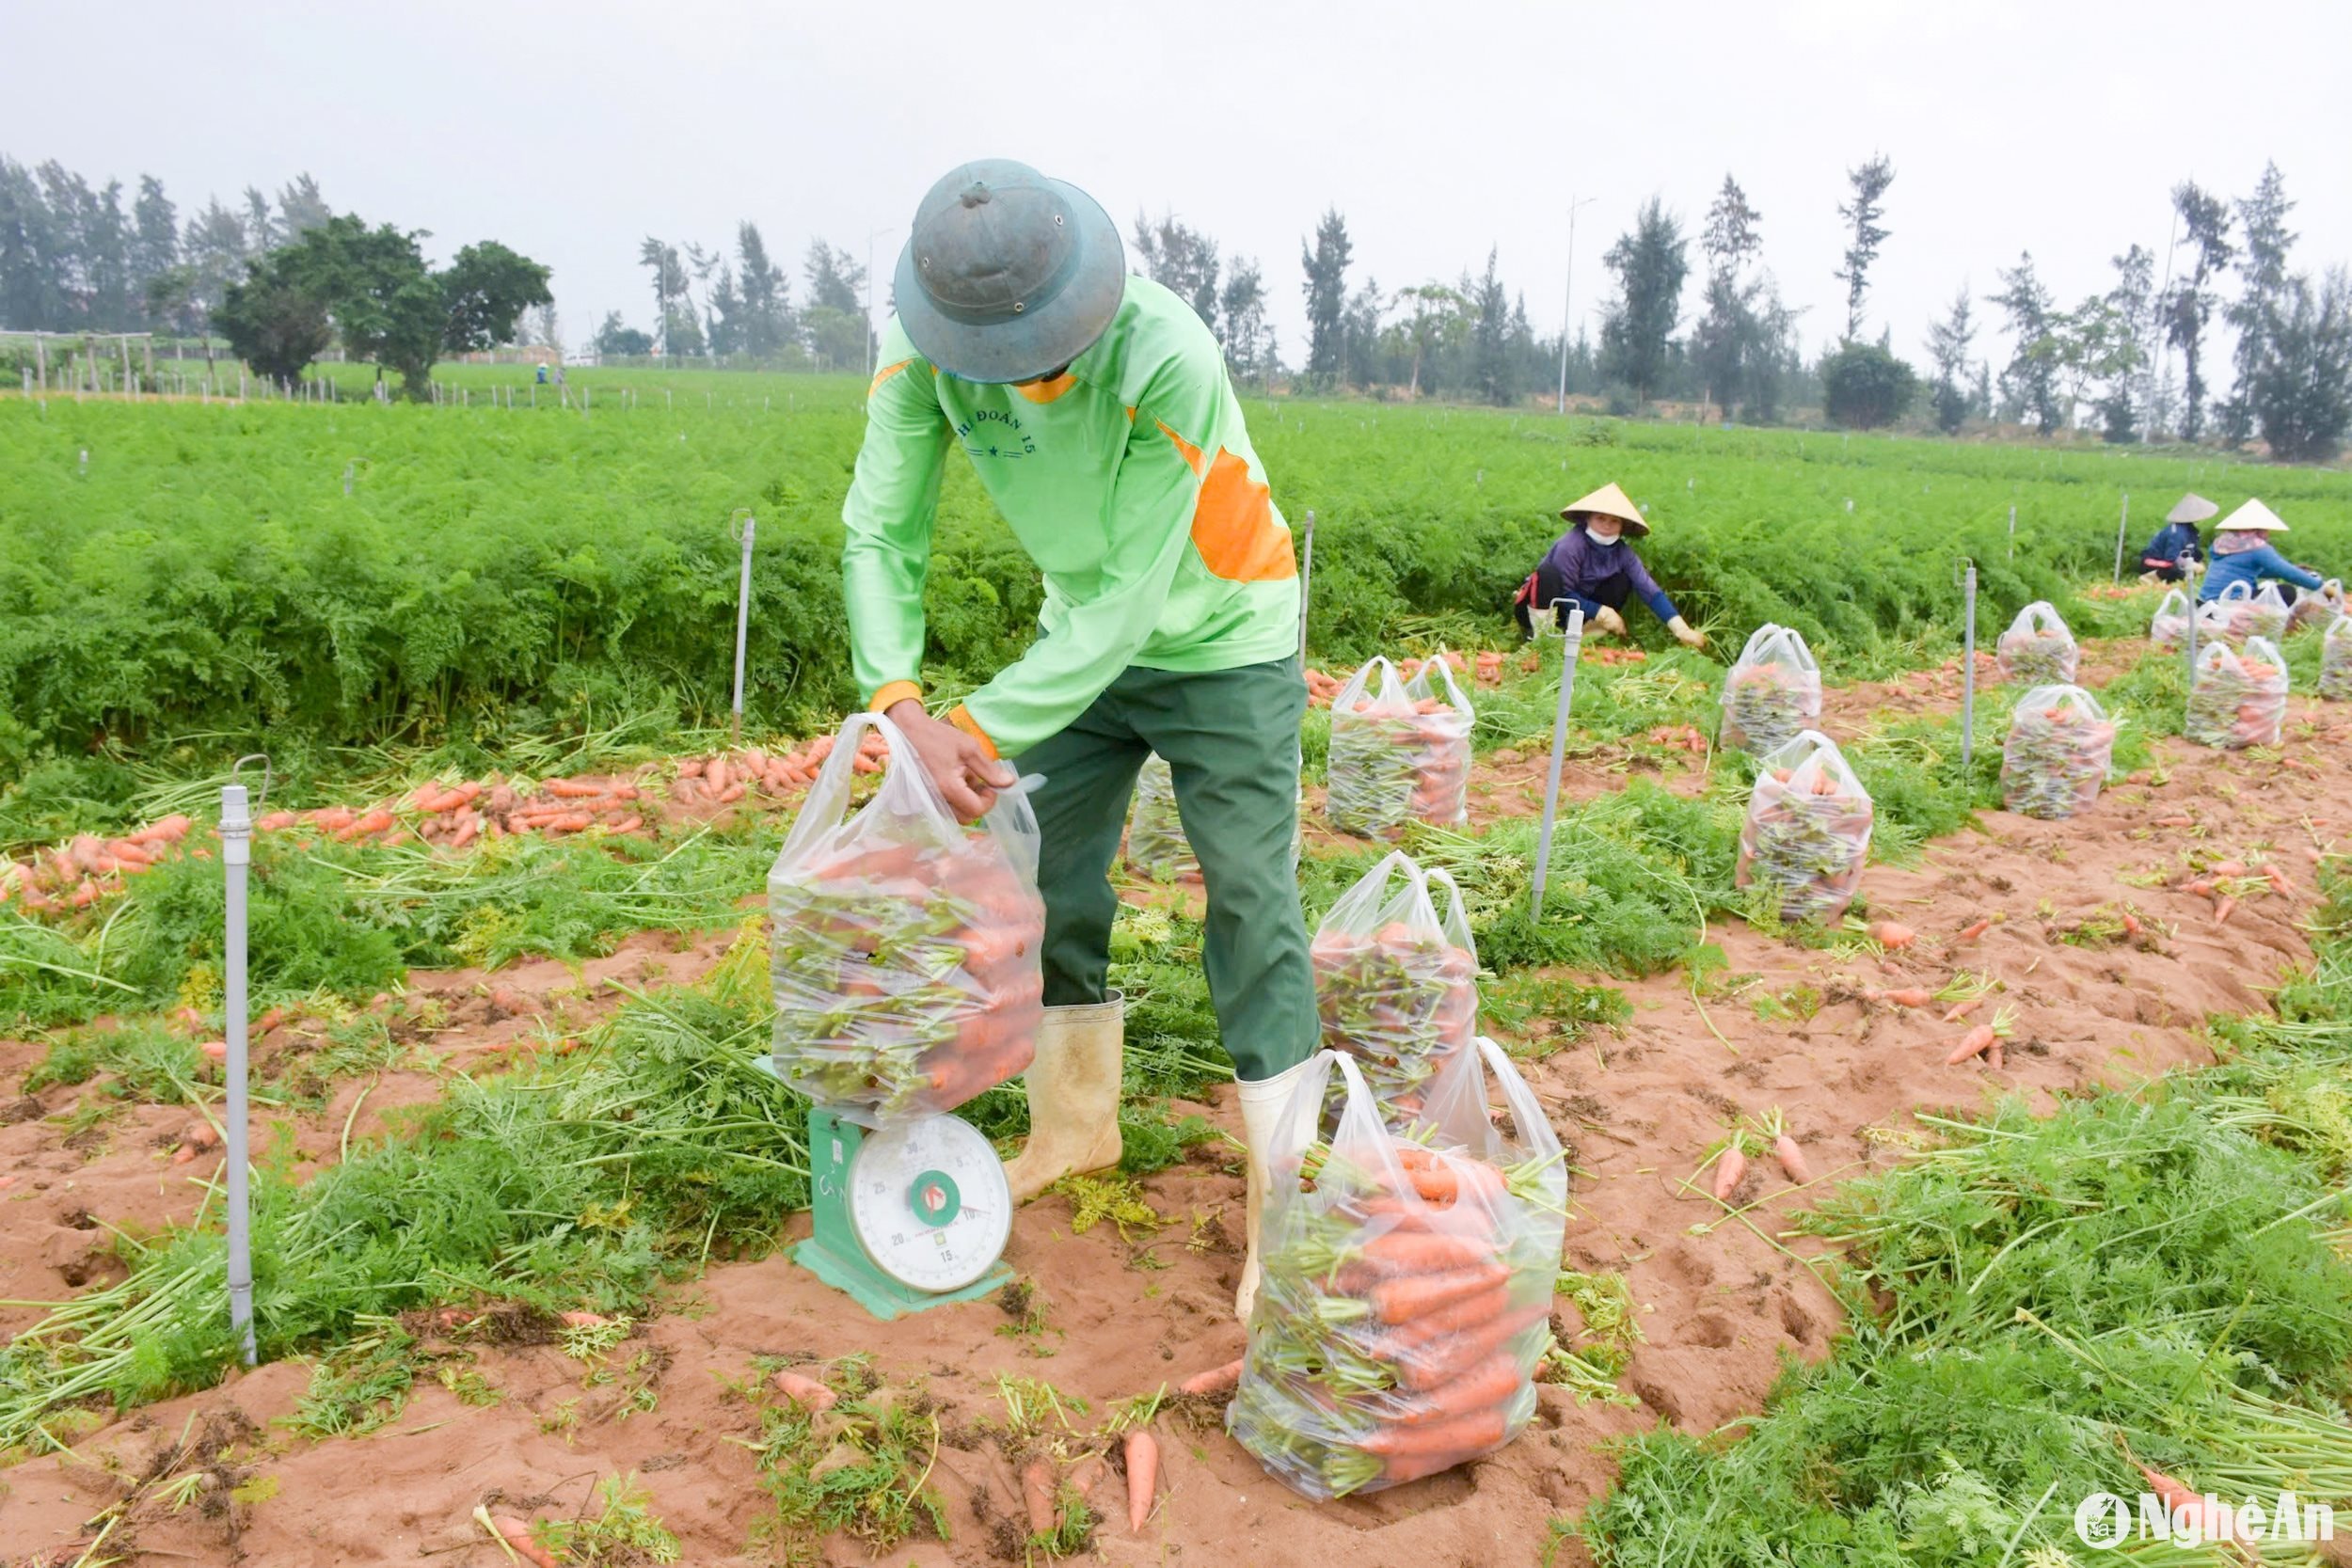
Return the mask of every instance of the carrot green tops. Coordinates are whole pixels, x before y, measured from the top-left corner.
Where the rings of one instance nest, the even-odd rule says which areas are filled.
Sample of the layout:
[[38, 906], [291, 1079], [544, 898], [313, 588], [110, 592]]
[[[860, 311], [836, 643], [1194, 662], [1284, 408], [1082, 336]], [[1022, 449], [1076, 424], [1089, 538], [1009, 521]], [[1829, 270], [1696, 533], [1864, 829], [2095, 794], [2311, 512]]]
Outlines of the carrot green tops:
[[1025, 654], [970, 696], [950, 718], [1004, 754], [1017, 754], [1059, 731], [1130, 665], [1178, 673], [1223, 671], [1283, 657], [1295, 650], [1299, 594], [1289, 531], [1272, 500], [1216, 341], [1184, 301], [1156, 283], [1130, 277], [1112, 325], [1059, 375], [1030, 385], [978, 385], [938, 371], [916, 354], [894, 318], [881, 337], [881, 368], [868, 393], [867, 428], [845, 506], [844, 573], [856, 681], [875, 707], [917, 695], [924, 638], [923, 591], [943, 463], [950, 445], [961, 447], [1044, 580], [1039, 638]]

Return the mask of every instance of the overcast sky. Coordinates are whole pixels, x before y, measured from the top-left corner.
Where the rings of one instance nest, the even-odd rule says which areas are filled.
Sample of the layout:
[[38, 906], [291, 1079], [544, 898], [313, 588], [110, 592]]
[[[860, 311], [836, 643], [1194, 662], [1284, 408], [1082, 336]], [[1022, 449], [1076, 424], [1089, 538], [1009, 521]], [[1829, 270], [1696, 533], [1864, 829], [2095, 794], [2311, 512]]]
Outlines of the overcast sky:
[[920, 193], [949, 166], [975, 155], [1019, 157], [1089, 190], [1128, 229], [1138, 208], [1168, 209], [1264, 266], [1286, 359], [1303, 347], [1298, 245], [1327, 203], [1346, 214], [1359, 262], [1390, 289], [1482, 265], [1490, 244], [1541, 333], [1562, 321], [1569, 196], [1590, 197], [1576, 228], [1575, 317], [1595, 326], [1609, 286], [1600, 255], [1652, 192], [1696, 228], [1726, 170], [1763, 213], [1764, 252], [1811, 348], [1843, 323], [1838, 204], [1847, 166], [1883, 150], [1897, 166], [1867, 321], [1916, 360], [1927, 323], [1965, 281], [1981, 296], [2028, 246], [2063, 305], [2106, 287], [2109, 259], [2137, 239], [2166, 263], [2171, 185], [2184, 177], [2243, 197], [2275, 157], [2295, 200], [2297, 268], [2352, 260], [2352, 3], [1805, 0], [1596, 6], [1491, 3], [926, 4], [510, 3], [39, 5], [8, 0], [0, 150], [25, 163], [53, 157], [96, 180], [158, 174], [183, 212], [310, 170], [336, 209], [434, 231], [433, 253], [495, 237], [550, 265], [566, 339], [584, 340], [610, 308], [650, 325], [640, 239], [730, 241], [738, 218], [754, 218], [792, 273], [813, 235], [877, 258], [884, 280]]

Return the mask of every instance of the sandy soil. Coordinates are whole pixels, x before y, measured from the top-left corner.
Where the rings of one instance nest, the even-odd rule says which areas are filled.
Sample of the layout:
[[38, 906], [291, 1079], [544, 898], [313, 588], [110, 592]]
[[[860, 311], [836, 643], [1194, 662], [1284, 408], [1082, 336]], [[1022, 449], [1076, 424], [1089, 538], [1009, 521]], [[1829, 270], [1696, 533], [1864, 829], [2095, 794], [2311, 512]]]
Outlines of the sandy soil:
[[[1373, 1497], [1316, 1507], [1290, 1494], [1216, 1430], [1163, 1416], [1164, 1500], [1140, 1538], [1106, 1526], [1092, 1549], [1096, 1561], [1168, 1563], [1248, 1544], [1245, 1560], [1425, 1567], [1535, 1561], [1550, 1517], [1577, 1510], [1609, 1483], [1606, 1440], [1663, 1421], [1704, 1432], [1757, 1407], [1784, 1352], [1819, 1357], [1839, 1325], [1836, 1305], [1803, 1259], [1817, 1248], [1778, 1235], [1804, 1195], [1760, 1160], [1740, 1194], [1746, 1224], [1684, 1183], [1732, 1120], [1781, 1109], [1823, 1186], [1899, 1159], [1914, 1109], [1973, 1108], [1999, 1092], [2047, 1097], [2209, 1059], [2196, 1029], [2206, 1014], [2262, 1006], [2258, 987], [2310, 953], [2299, 925], [2313, 897], [2312, 855], [2352, 817], [2352, 779], [2326, 764], [2352, 735], [2352, 722], [2297, 698], [2283, 767], [2168, 742], [2143, 782], [2118, 785], [2085, 817], [2052, 825], [1995, 812], [1904, 868], [1871, 867], [1863, 885], [1872, 907], [1918, 929], [1915, 946], [1883, 959], [1854, 946], [1810, 949], [1736, 927], [1709, 931], [1731, 961], [1699, 997], [1680, 973], [1631, 985], [1635, 1022], [1554, 1053], [1531, 1070], [1580, 1164], [1567, 1262], [1628, 1273], [1648, 1335], [1623, 1381], [1637, 1407], [1586, 1404], [1547, 1386], [1537, 1425], [1495, 1458]], [[311, 1443], [272, 1427], [299, 1399], [308, 1369], [282, 1364], [114, 1422], [78, 1449], [0, 1473], [0, 1558], [60, 1546], [194, 1417], [233, 1433], [232, 1409], [265, 1434], [234, 1448], [239, 1477], [274, 1480], [275, 1495], [224, 1517], [143, 1513], [135, 1560], [326, 1565], [433, 1561], [475, 1568], [505, 1561], [467, 1519], [477, 1501], [557, 1517], [580, 1510], [599, 1477], [635, 1470], [696, 1565], [771, 1562], [745, 1542], [764, 1505], [750, 1452], [753, 1412], [723, 1387], [762, 1354], [818, 1359], [868, 1352], [886, 1386], [938, 1401], [947, 1435], [930, 1480], [947, 1497], [953, 1541], [905, 1543], [881, 1557], [836, 1537], [826, 1562], [990, 1563], [991, 1520], [1020, 1494], [1010, 1465], [976, 1425], [1000, 1414], [995, 1375], [1038, 1377], [1103, 1407], [1239, 1354], [1244, 1337], [1229, 1312], [1239, 1257], [1214, 1238], [1238, 1224], [1241, 1180], [1214, 1145], [1142, 1185], [1168, 1226], [1133, 1245], [1107, 1225], [1073, 1236], [1065, 1199], [1044, 1197], [1022, 1212], [1007, 1259], [1044, 1291], [1044, 1333], [1025, 1338], [987, 1301], [876, 1324], [782, 1257], [714, 1268], [638, 1331], [659, 1403], [636, 1415], [552, 1345], [476, 1349], [474, 1366], [504, 1398], [476, 1408], [426, 1383], [393, 1428], [364, 1439]], [[186, 1217], [194, 1189], [157, 1151], [185, 1110], [126, 1114], [95, 1157], [57, 1142], [71, 1092], [50, 1091], [37, 1117], [0, 1129], [0, 1170], [20, 1178], [0, 1198], [1, 1291], [54, 1294], [104, 1235], [73, 1222], [77, 1208], [131, 1226]], [[1996, 987], [1986, 1006], [2016, 1009], [2004, 1070], [1943, 1065], [1960, 1025], [1860, 1000], [1863, 987], [1942, 986], [1964, 969]], [[528, 966], [494, 977], [417, 975], [412, 990], [456, 1000], [439, 1052], [489, 1050], [537, 1025], [489, 1000], [493, 985], [540, 1004], [578, 981], [561, 966]], [[2250, 897], [2226, 927], [2179, 884], [2195, 856], [2279, 860], [2293, 892]], [[1843, 736], [1879, 715], [1950, 706], [1958, 673], [1947, 671], [1834, 693], [1827, 722]], [[641, 938], [587, 973], [586, 1006], [632, 963], [680, 978], [707, 964], [717, 945]], [[1540, 757], [1482, 768], [1482, 816], [1541, 783]], [[379, 1081], [355, 1136], [386, 1106], [431, 1093], [429, 1072]], [[2077, 923], [2129, 908], [2146, 927], [2136, 942], [2081, 937]], [[304, 1148], [340, 1134], [354, 1085], [303, 1127]], [[1616, 786], [1617, 770], [1599, 761], [1570, 777], [1572, 799]], [[0, 1045], [0, 1107], [36, 1053]], [[1211, 1110], [1220, 1126], [1238, 1126], [1229, 1092]]]

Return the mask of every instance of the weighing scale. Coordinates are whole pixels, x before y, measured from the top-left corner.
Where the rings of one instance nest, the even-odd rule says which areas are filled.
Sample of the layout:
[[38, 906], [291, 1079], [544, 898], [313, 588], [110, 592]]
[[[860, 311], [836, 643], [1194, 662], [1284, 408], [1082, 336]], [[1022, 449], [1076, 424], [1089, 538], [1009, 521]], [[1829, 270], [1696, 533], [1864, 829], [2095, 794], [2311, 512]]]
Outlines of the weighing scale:
[[1010, 1281], [1013, 1272], [999, 1259], [1009, 1235], [1014, 1207], [1003, 1165], [986, 1138], [956, 1115], [934, 1115], [882, 1131], [868, 1129], [829, 1111], [812, 1106], [809, 1116], [814, 1234], [792, 1249], [795, 1261], [885, 1321], [941, 1305], [980, 1299]]

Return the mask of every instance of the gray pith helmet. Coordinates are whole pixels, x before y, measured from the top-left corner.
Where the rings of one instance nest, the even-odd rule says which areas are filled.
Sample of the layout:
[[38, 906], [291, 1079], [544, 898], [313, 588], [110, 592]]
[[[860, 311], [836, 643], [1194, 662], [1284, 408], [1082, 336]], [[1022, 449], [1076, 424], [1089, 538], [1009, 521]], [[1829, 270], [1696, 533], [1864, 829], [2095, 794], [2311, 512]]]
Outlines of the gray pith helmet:
[[985, 159], [960, 166], [935, 183], [920, 204], [895, 275], [895, 298], [900, 323], [916, 350], [938, 370], [975, 383], [1008, 383], [1033, 379], [1064, 367], [1096, 341], [1114, 319], [1124, 292], [1123, 250], [1118, 230], [1098, 203], [1078, 189], [1013, 160]]

